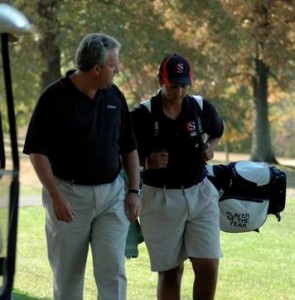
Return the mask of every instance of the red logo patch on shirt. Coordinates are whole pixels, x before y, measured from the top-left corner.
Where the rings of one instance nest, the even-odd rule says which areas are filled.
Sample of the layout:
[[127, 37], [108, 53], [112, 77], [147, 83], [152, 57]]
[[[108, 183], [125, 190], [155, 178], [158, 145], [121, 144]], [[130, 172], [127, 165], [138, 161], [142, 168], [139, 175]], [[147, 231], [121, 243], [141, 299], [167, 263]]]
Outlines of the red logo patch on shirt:
[[187, 129], [191, 137], [192, 136], [196, 136], [197, 132], [196, 131], [196, 125], [195, 121], [188, 121], [186, 124]]

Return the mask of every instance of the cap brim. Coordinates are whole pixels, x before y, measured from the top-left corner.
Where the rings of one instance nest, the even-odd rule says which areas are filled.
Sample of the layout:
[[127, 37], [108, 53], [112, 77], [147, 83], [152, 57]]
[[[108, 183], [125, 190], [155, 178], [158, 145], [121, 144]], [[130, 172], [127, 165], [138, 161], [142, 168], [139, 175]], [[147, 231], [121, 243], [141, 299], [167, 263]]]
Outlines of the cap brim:
[[171, 85], [182, 84], [189, 85], [189, 86], [191, 85], [191, 81], [189, 77], [178, 77], [176, 78], [170, 78], [169, 82], [170, 82]]

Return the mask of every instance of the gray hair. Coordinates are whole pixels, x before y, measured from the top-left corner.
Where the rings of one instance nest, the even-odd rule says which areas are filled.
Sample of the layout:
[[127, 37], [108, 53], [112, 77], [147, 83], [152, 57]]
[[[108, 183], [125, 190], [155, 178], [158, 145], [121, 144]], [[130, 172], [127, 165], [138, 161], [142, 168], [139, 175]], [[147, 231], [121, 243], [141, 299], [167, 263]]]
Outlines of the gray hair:
[[92, 33], [85, 36], [81, 41], [77, 49], [75, 58], [76, 64], [78, 69], [82, 71], [89, 71], [94, 65], [98, 64], [104, 66], [109, 57], [110, 50], [116, 49], [120, 50], [121, 46], [120, 42], [113, 37], [109, 36], [105, 34], [96, 33]]

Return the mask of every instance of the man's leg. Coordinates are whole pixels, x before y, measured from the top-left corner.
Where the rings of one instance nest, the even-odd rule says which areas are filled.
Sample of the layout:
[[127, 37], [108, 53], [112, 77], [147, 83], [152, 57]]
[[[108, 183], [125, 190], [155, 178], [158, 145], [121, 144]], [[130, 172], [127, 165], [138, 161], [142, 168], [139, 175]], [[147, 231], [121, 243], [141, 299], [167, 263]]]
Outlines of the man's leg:
[[[53, 273], [53, 298], [56, 300], [83, 300], [83, 294], [84, 278], [90, 235], [90, 225], [94, 206], [91, 200], [93, 198], [91, 188], [86, 187], [74, 186], [66, 182], [59, 182], [60, 188], [76, 214], [73, 222], [69, 223], [63, 222], [57, 220], [52, 208], [52, 203], [47, 193], [43, 190], [43, 201], [46, 211], [46, 232], [48, 255], [49, 260]], [[78, 193], [76, 193], [78, 189], [82, 190]]]
[[127, 282], [125, 271], [125, 247], [128, 230], [130, 223], [126, 215], [125, 208], [125, 193], [122, 179], [118, 178], [115, 182], [111, 184], [101, 186], [96, 188], [96, 200], [98, 209], [96, 218], [92, 223], [91, 245], [92, 249], [93, 263], [94, 273], [100, 300], [126, 300]]
[[159, 272], [158, 274], [158, 278], [157, 299], [159, 300], [179, 300], [181, 299], [180, 294], [181, 296], [181, 281], [183, 273], [184, 267], [182, 263], [181, 265], [173, 269], [167, 271]]
[[190, 208], [190, 217], [186, 227], [185, 242], [188, 255], [191, 261], [195, 276], [193, 295], [193, 299], [204, 300], [210, 300], [214, 299], [215, 292], [217, 283], [219, 260], [222, 255], [220, 244], [220, 228], [219, 224], [220, 220], [220, 213], [218, 205], [218, 195], [217, 191], [209, 180], [206, 177], [202, 182], [186, 191], [187, 200]]
[[219, 259], [204, 259], [192, 258], [191, 260], [195, 276], [193, 292], [193, 300], [213, 300], [215, 294], [217, 283], [218, 273]]
[[143, 204], [141, 216], [141, 226], [146, 245], [150, 256], [151, 270], [158, 273], [158, 283], [157, 294], [158, 300], [180, 299], [181, 285], [181, 280], [183, 272], [183, 262], [188, 258], [184, 246], [184, 237], [185, 227], [187, 220], [187, 205], [184, 197], [184, 193], [182, 189], [163, 189], [151, 187], [147, 185], [143, 185]]

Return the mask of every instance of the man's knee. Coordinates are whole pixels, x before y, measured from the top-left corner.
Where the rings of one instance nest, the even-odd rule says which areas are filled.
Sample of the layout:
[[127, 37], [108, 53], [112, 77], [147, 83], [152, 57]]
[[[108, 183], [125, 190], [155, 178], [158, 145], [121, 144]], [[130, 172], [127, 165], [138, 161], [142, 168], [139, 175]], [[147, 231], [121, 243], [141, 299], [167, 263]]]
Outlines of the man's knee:
[[170, 285], [173, 286], [179, 284], [180, 284], [184, 269], [184, 268], [183, 264], [179, 266], [170, 270], [165, 271], [161, 272], [158, 273], [159, 277], [159, 281], [160, 283], [165, 285], [166, 286]]
[[209, 276], [216, 277], [218, 272], [219, 264], [219, 259], [208, 259], [192, 258], [191, 260], [194, 272], [196, 273], [203, 274]]

